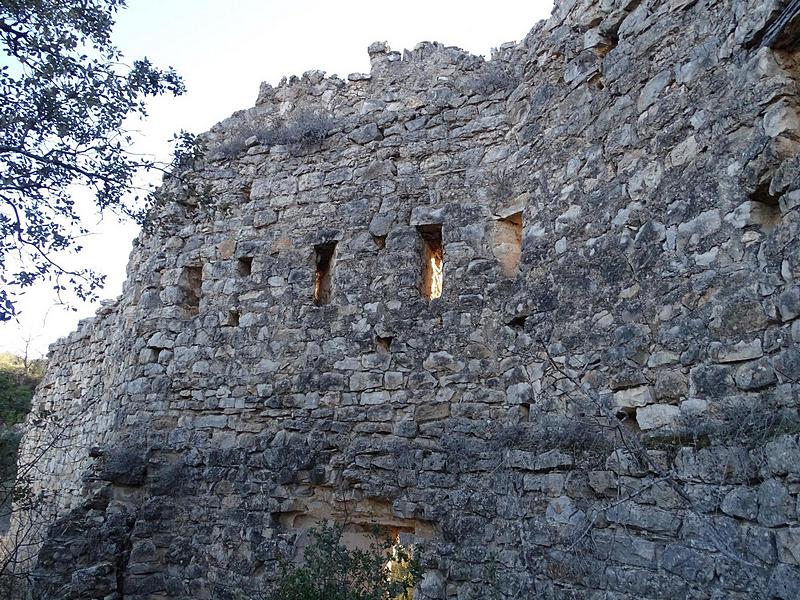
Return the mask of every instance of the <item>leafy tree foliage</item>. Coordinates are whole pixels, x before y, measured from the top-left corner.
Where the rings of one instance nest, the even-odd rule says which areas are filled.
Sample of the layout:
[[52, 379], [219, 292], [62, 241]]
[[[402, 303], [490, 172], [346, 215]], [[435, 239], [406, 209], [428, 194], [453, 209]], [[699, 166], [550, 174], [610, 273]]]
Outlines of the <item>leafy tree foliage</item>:
[[28, 360], [9, 353], [0, 353], [0, 425], [10, 426], [21, 422], [30, 410], [30, 402], [34, 389], [43, 376], [45, 368], [45, 361], [40, 359]]
[[341, 543], [343, 530], [341, 526], [324, 524], [310, 530], [312, 542], [304, 549], [304, 562], [302, 566], [296, 566], [289, 562], [283, 562], [278, 582], [265, 598], [273, 600], [411, 600], [412, 589], [422, 575], [419, 563], [406, 549], [393, 543], [391, 539], [380, 540], [376, 533], [375, 541], [368, 550], [350, 550]]
[[28, 361], [14, 355], [3, 353], [0, 357], [0, 530], [9, 516], [11, 496], [14, 486], [16, 471], [17, 453], [20, 440], [20, 431], [16, 426], [24, 420], [30, 410], [34, 390], [44, 372], [44, 360]]
[[11, 319], [15, 312], [15, 295], [38, 280], [50, 280], [57, 292], [70, 288], [81, 298], [92, 298], [104, 279], [89, 268], [70, 270], [59, 265], [59, 252], [80, 250], [78, 237], [85, 233], [70, 188], [76, 185], [87, 186], [93, 193], [97, 207], [142, 220], [145, 212], [127, 196], [135, 175], [142, 169], [156, 168], [155, 164], [130, 153], [131, 138], [124, 130], [125, 119], [146, 116], [146, 98], [167, 93], [178, 95], [184, 92], [183, 80], [171, 69], [157, 69], [146, 58], [127, 64], [110, 38], [116, 12], [125, 6], [125, 0], [0, 0], [0, 45], [5, 55], [0, 60], [0, 321]]

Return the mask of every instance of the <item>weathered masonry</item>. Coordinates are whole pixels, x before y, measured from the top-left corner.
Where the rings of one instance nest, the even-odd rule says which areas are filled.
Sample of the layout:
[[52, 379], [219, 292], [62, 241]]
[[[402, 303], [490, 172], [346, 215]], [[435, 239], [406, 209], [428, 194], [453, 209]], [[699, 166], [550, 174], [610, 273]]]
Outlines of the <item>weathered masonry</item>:
[[67, 440], [38, 459], [34, 486], [46, 491], [56, 527], [32, 526], [41, 536], [34, 590], [36, 598], [237, 598], [274, 577], [278, 557], [290, 553], [311, 523], [346, 517], [354, 541], [374, 522], [415, 543], [426, 573], [414, 600], [486, 598], [733, 599], [800, 597], [800, 117], [800, 56], [796, 47], [797, 2], [774, 0], [565, 0], [520, 43], [501, 46], [490, 62], [441, 44], [425, 43], [401, 54], [380, 43], [370, 46], [371, 72], [341, 80], [315, 71], [260, 91], [255, 107], [237, 113], [204, 135], [206, 157], [166, 181], [156, 230], [137, 239], [122, 296], [53, 348], [49, 371], [37, 395], [37, 408], [55, 411], [62, 426], [30, 423], [23, 462], [55, 436]]

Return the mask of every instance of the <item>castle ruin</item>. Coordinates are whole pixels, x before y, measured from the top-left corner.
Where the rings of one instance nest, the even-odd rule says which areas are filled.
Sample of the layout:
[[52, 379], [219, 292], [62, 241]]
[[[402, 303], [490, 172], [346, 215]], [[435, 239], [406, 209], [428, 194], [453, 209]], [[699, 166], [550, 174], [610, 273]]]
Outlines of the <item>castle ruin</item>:
[[795, 52], [797, 3], [778, 0], [564, 0], [519, 43], [503, 45], [489, 62], [455, 48], [427, 42], [401, 54], [380, 43], [370, 46], [371, 71], [343, 80], [312, 71], [274, 87], [262, 85], [255, 107], [236, 113], [203, 136], [207, 154], [165, 181], [156, 226], [136, 240], [122, 296], [53, 347], [48, 372], [38, 391], [20, 462], [36, 457], [35, 490], [47, 492], [47, 522], [18, 514], [16, 526], [42, 532], [35, 572], [35, 598], [232, 599], [273, 576], [279, 556], [290, 555], [314, 522], [345, 519], [353, 539], [376, 523], [399, 533], [420, 552], [424, 574], [414, 600], [486, 598], [701, 599], [797, 598], [800, 594], [800, 95], [800, 54]]

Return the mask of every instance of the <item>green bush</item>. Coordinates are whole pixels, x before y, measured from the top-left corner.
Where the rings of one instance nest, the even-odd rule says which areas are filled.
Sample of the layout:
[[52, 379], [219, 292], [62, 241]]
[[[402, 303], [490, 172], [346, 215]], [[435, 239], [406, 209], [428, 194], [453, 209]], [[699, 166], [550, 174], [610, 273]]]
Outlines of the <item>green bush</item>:
[[311, 542], [304, 550], [304, 562], [300, 567], [285, 559], [281, 563], [278, 580], [262, 598], [273, 600], [411, 600], [413, 588], [421, 574], [419, 562], [409, 551], [388, 538], [381, 539], [376, 530], [374, 541], [368, 550], [349, 550], [342, 543], [343, 526], [323, 524], [310, 530]]

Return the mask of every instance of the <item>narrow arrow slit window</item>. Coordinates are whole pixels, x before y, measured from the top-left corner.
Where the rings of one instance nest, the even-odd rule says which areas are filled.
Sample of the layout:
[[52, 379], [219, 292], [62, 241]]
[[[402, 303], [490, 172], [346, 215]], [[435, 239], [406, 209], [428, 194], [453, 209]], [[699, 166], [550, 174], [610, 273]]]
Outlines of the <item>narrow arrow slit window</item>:
[[183, 293], [183, 305], [188, 315], [193, 316], [198, 314], [202, 287], [202, 266], [187, 266], [183, 268], [180, 280], [179, 285]]
[[429, 300], [438, 298], [442, 295], [444, 268], [444, 250], [442, 242], [442, 224], [437, 224], [417, 226], [417, 230], [421, 240], [422, 252], [421, 294], [425, 298]]
[[494, 245], [493, 252], [499, 263], [505, 276], [512, 278], [518, 274], [521, 257], [523, 225], [522, 212], [517, 212], [496, 221], [494, 229]]
[[332, 288], [336, 242], [327, 242], [314, 247], [314, 251], [316, 270], [314, 289], [314, 299], [317, 304], [322, 305], [330, 303], [332, 295]]

